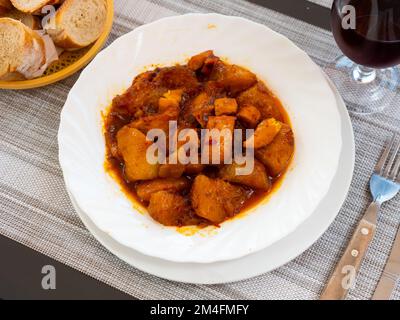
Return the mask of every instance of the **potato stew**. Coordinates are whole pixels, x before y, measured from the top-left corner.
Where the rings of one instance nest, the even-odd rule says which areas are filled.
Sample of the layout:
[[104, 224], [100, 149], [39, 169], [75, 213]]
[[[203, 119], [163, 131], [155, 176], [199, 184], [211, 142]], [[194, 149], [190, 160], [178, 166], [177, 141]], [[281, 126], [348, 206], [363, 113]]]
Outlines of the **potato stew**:
[[[116, 179], [129, 198], [145, 207], [152, 218], [165, 226], [200, 226], [217, 225], [256, 205], [277, 187], [291, 160], [294, 150], [294, 139], [288, 116], [279, 100], [256, 75], [242, 67], [228, 63], [215, 56], [213, 51], [206, 51], [191, 58], [187, 64], [155, 69], [138, 75], [126, 92], [114, 98], [111, 106], [104, 115], [104, 131], [106, 142], [106, 169]], [[170, 121], [176, 121], [178, 130], [189, 128], [198, 133], [198, 139], [201, 139], [200, 130], [205, 129], [229, 129], [232, 135], [236, 129], [253, 129], [254, 133], [251, 138], [243, 139], [243, 150], [251, 148], [255, 156], [253, 169], [251, 173], [244, 175], [238, 175], [236, 170], [240, 165], [235, 162], [224, 164], [180, 163], [149, 163], [146, 158], [146, 150], [152, 142], [145, 137], [151, 129], [162, 129], [168, 137]]]

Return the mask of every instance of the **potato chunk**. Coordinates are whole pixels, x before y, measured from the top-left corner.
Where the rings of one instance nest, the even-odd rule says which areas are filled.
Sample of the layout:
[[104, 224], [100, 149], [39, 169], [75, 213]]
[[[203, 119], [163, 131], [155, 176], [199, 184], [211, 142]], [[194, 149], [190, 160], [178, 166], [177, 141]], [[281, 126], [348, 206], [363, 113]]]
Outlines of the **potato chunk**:
[[[227, 152], [231, 152], [229, 153], [232, 154], [233, 133], [236, 119], [236, 117], [230, 116], [213, 116], [208, 118], [207, 129], [212, 130], [217, 129], [220, 135], [218, 138], [213, 136], [207, 137], [208, 141], [205, 141], [204, 145], [209, 144], [209, 155], [210, 163], [212, 163], [212, 156], [213, 152], [219, 152], [220, 158], [220, 163], [224, 163], [225, 155], [225, 148], [227, 148]], [[226, 134], [225, 136], [225, 130], [231, 131]], [[212, 132], [209, 133], [212, 134]]]
[[287, 167], [292, 156], [294, 151], [294, 140], [293, 133], [289, 125], [283, 124], [281, 129], [272, 142], [268, 145], [262, 148], [255, 150], [255, 154], [258, 160], [260, 160], [267, 168], [271, 176], [276, 177], [280, 175]]
[[236, 65], [228, 65], [221, 61], [218, 61], [215, 65], [213, 70], [211, 74], [211, 80], [217, 81], [222, 85], [232, 94], [236, 94], [247, 89], [256, 84], [257, 80], [256, 76], [251, 72], [243, 68]]
[[235, 123], [236, 117], [230, 116], [213, 116], [208, 118], [207, 129], [216, 129], [220, 130], [227, 129], [233, 132]]
[[126, 177], [129, 181], [146, 180], [155, 179], [158, 175], [158, 164], [149, 164], [146, 158], [147, 147], [152, 143], [146, 140], [146, 136], [137, 129], [126, 126], [118, 131], [117, 136], [118, 149], [125, 163], [125, 173]]
[[205, 92], [201, 92], [191, 103], [189, 107], [189, 111], [197, 121], [203, 128], [205, 128], [207, 124], [208, 118], [213, 112], [214, 111], [214, 107], [212, 104], [212, 98], [209, 94]]
[[235, 99], [227, 98], [219, 98], [221, 99], [216, 99], [214, 103], [215, 109], [215, 114], [216, 116], [225, 115], [233, 115], [237, 113], [238, 106], [236, 101]]
[[182, 176], [185, 171], [185, 165], [179, 164], [180, 163], [175, 164], [171, 164], [167, 163], [168, 164], [161, 164], [159, 168], [159, 177], [164, 178], [178, 178]]
[[255, 159], [254, 164], [253, 172], [248, 175], [237, 175], [236, 169], [245, 167], [245, 164], [239, 165], [235, 163], [228, 165], [226, 165], [220, 169], [219, 173], [219, 177], [224, 180], [227, 181], [244, 185], [253, 188], [262, 190], [267, 191], [271, 188], [271, 183], [268, 176], [265, 168], [263, 164]]
[[251, 147], [252, 143], [255, 150], [265, 146], [271, 143], [277, 134], [278, 134], [282, 127], [282, 123], [278, 121], [273, 118], [269, 118], [261, 122], [257, 127], [253, 136], [251, 137], [243, 143], [245, 148]]
[[191, 58], [188, 63], [188, 66], [191, 70], [196, 71], [200, 69], [204, 66], [205, 62], [208, 58], [213, 57], [214, 55], [212, 50], [208, 50], [208, 51], [203, 52], [192, 57]]
[[202, 217], [216, 224], [220, 223], [238, 213], [248, 197], [247, 193], [243, 188], [231, 184], [220, 179], [211, 179], [203, 175], [198, 175], [193, 182], [191, 193], [191, 198], [192, 206], [198, 216]]
[[255, 107], [251, 105], [245, 105], [240, 108], [238, 115], [237, 113], [238, 118], [246, 127], [251, 128], [255, 128], [259, 122], [261, 118], [261, 114], [259, 110]]
[[206, 127], [209, 116], [213, 113], [214, 109], [214, 106], [212, 105], [207, 105], [193, 112], [193, 115], [199, 124], [204, 128]]
[[182, 196], [164, 191], [158, 191], [160, 192], [153, 193], [150, 198], [150, 202], [148, 207], [148, 211], [150, 215], [153, 219], [166, 226], [181, 226], [185, 217], [191, 210], [189, 202]]
[[169, 109], [178, 110], [179, 110], [179, 106], [182, 98], [183, 91], [182, 89], [178, 89], [176, 90], [170, 90], [163, 95], [164, 96], [159, 99], [159, 112], [162, 113]]
[[263, 83], [259, 82], [259, 83], [253, 86], [249, 89], [241, 93], [237, 98], [238, 103], [241, 108], [247, 105], [251, 105], [257, 108], [260, 112], [263, 119], [270, 118], [274, 118], [280, 121], [284, 120], [283, 119], [279, 109], [276, 106], [276, 102], [271, 92], [267, 89]]
[[152, 194], [161, 191], [176, 192], [180, 192], [190, 187], [190, 183], [188, 179], [184, 178], [168, 178], [164, 179], [156, 179], [151, 181], [147, 181], [141, 182], [136, 186], [136, 191], [138, 196], [144, 201], [149, 201]]

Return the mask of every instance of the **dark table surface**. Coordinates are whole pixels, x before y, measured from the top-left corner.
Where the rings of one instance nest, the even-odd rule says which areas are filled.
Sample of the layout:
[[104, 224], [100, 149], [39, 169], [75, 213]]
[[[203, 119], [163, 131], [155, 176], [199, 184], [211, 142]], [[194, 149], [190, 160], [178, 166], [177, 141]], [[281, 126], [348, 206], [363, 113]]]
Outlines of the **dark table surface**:
[[[0, 264], [0, 299], [135, 299], [119, 291], [80, 272], [26, 247], [14, 241], [0, 235], [0, 251], [1, 255]], [[249, 1], [326, 29], [330, 29], [329, 18], [329, 9], [320, 6], [304, 0], [251, 0]], [[42, 269], [46, 265], [54, 266], [56, 271], [56, 290], [44, 290], [41, 284], [43, 276]]]

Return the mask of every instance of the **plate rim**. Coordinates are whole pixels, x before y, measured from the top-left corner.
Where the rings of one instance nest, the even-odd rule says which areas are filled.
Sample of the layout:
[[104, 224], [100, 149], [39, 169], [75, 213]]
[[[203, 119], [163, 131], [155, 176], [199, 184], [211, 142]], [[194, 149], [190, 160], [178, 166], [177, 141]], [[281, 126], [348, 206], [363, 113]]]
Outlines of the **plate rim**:
[[[320, 69], [307, 54], [304, 50], [301, 49], [286, 37], [269, 28], [264, 25], [239, 17], [222, 15], [213, 13], [209, 14], [205, 14], [189, 13], [191, 14], [182, 15], [187, 17], [194, 16], [217, 16], [217, 18], [228, 18], [240, 20], [251, 23], [251, 24], [268, 29], [268, 31], [272, 33], [277, 37], [291, 45], [298, 53], [306, 58], [315, 69], [315, 71], [319, 71]], [[167, 260], [178, 262], [185, 263], [207, 263], [216, 261], [220, 261], [236, 259], [241, 256], [237, 255], [232, 257], [220, 259], [191, 259], [187, 260], [175, 259], [176, 258]], [[142, 28], [146, 28], [152, 25], [160, 22], [164, 20], [167, 20], [181, 17], [183, 16], [174, 16], [161, 19], [149, 24], [137, 28], [132, 32], [134, 32]], [[127, 242], [121, 240], [121, 238], [114, 235], [114, 239], [123, 244]], [[122, 41], [123, 36], [114, 41]], [[332, 99], [336, 99], [334, 95], [331, 90], [332, 95]], [[59, 144], [60, 142], [60, 133], [59, 131]], [[63, 162], [61, 158], [60, 158], [61, 165]], [[144, 251], [140, 250], [140, 252], [147, 253]], [[129, 35], [131, 33], [127, 33], [125, 36]], [[66, 184], [68, 185], [68, 180], [66, 180]], [[259, 250], [259, 249], [252, 251], [255, 252]], [[290, 231], [285, 234], [288, 234], [292, 231]], [[338, 119], [341, 123], [339, 116]], [[70, 96], [72, 100], [72, 96], [70, 95]], [[61, 116], [64, 114], [62, 112]], [[337, 171], [337, 166], [335, 170]], [[61, 125], [60, 128], [61, 131]]]
[[102, 48], [111, 32], [114, 18], [114, 0], [107, 0], [107, 15], [104, 30], [100, 36], [85, 54], [75, 62], [63, 69], [50, 75], [29, 80], [9, 81], [0, 81], [0, 89], [23, 90], [43, 87], [60, 81], [70, 76], [84, 68], [96, 55]]
[[[329, 78], [321, 69], [337, 100], [337, 107], [341, 110], [340, 115], [344, 125], [342, 125], [342, 136], [347, 137], [344, 141], [341, 152], [347, 147], [350, 154], [344, 155], [349, 157], [349, 166], [344, 176], [346, 179], [342, 182], [346, 187], [344, 188], [341, 196], [337, 197], [335, 209], [330, 209], [329, 219], [319, 229], [314, 235], [310, 233], [301, 233], [301, 228], [308, 224], [315, 227], [310, 221], [318, 214], [318, 208], [313, 212], [311, 216], [289, 235], [277, 241], [269, 247], [237, 259], [232, 260], [208, 263], [183, 263], [170, 261], [145, 255], [129, 247], [123, 245], [103, 231], [99, 229], [83, 211], [78, 206], [69, 190], [67, 191], [73, 206], [85, 226], [101, 245], [118, 258], [135, 268], [141, 271], [163, 279], [182, 283], [207, 285], [231, 283], [246, 280], [266, 273], [276, 269], [286, 264], [299, 256], [310, 248], [328, 229], [336, 218], [346, 199], [349, 192], [354, 172], [355, 160], [355, 146], [354, 133], [351, 120], [344, 101], [337, 89]], [[289, 250], [274, 250], [281, 255], [280, 262], [271, 263], [271, 255], [268, 255], [268, 259], [266, 264], [262, 264], [263, 270], [252, 271], [251, 267], [236, 271], [236, 275], [231, 275], [234, 264], [240, 262], [244, 263], [258, 256], [265, 255], [272, 246], [279, 246], [289, 238], [295, 236], [304, 236], [308, 239], [301, 241], [294, 241], [295, 245]], [[187, 269], [191, 268], [191, 278], [181, 272], [182, 268]], [[217, 272], [203, 269], [213, 267], [216, 269], [224, 269], [224, 272]], [[129, 252], [131, 256], [127, 256], [120, 251], [115, 250], [111, 247], [116, 247], [124, 251]], [[340, 166], [337, 171], [335, 176], [342, 176], [340, 171], [345, 169]], [[144, 265], [153, 265], [153, 269], [149, 271]], [[200, 270], [193, 272], [193, 266], [197, 266]], [[246, 263], [247, 267], [255, 264]], [[329, 196], [331, 192], [329, 192], [323, 200]], [[215, 277], [220, 277], [216, 281]]]

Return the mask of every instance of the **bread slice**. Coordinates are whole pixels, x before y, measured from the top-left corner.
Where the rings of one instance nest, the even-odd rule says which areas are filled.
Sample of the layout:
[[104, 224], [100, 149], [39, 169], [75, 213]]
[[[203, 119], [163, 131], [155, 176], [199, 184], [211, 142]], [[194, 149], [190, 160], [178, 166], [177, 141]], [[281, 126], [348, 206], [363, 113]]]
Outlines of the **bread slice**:
[[10, 1], [11, 0], [0, 0], [0, 14], [4, 14], [5, 13], [11, 9], [12, 9], [12, 5]]
[[28, 27], [33, 30], [39, 30], [41, 27], [40, 23], [40, 19], [36, 16], [13, 9], [3, 14], [0, 14], [0, 17], [8, 17], [20, 21]]
[[20, 11], [27, 13], [35, 13], [40, 12], [41, 8], [47, 5], [55, 5], [60, 3], [64, 0], [11, 0], [11, 1], [15, 8], [16, 8]]
[[57, 11], [55, 17], [55, 29], [52, 29], [50, 25], [45, 26], [46, 31], [52, 38], [56, 45], [68, 50], [80, 49], [89, 45], [97, 40], [101, 34], [105, 25], [107, 13], [107, 5], [106, 0], [65, 0], [61, 7]]
[[25, 26], [22, 22], [9, 18], [0, 18], [0, 78], [9, 77], [9, 73], [18, 73], [22, 75], [26, 78], [32, 78], [34, 73], [38, 71], [46, 62], [45, 47], [43, 39], [34, 31]]

